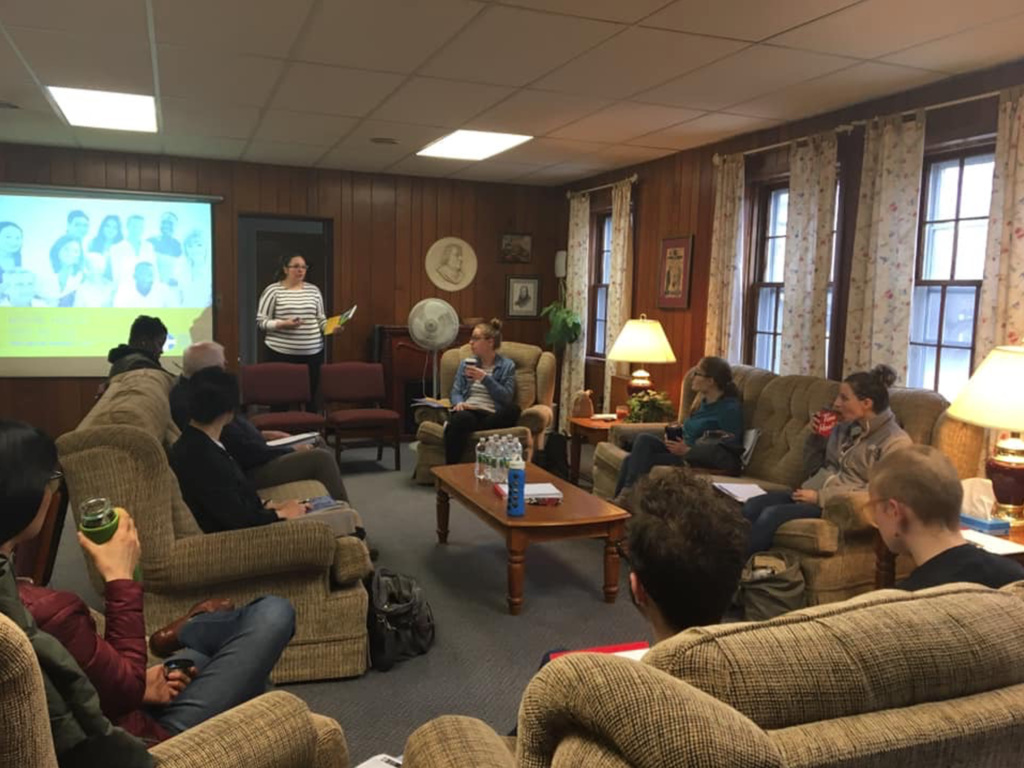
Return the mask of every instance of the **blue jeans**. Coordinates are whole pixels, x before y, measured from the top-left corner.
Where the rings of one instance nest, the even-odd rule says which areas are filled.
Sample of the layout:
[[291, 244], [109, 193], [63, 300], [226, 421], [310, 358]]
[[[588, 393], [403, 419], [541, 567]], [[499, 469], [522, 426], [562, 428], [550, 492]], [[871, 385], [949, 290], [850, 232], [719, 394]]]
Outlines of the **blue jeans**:
[[751, 524], [750, 539], [747, 556], [770, 549], [775, 532], [781, 525], [792, 520], [804, 518], [820, 518], [822, 510], [818, 505], [793, 501], [791, 492], [771, 492], [749, 499], [742, 508], [743, 515]]
[[199, 675], [169, 704], [151, 709], [150, 713], [159, 724], [170, 733], [177, 734], [267, 691], [269, 684], [269, 674], [293, 635], [295, 628], [295, 611], [288, 600], [273, 595], [257, 599], [240, 609], [201, 614], [188, 621], [179, 632], [179, 638], [185, 647], [171, 657], [192, 659]]
[[641, 477], [649, 473], [652, 468], [657, 465], [670, 465], [677, 466], [683, 464], [685, 458], [673, 454], [669, 451], [663, 439], [651, 434], [641, 434], [635, 440], [630, 452], [622, 462], [615, 491], [615, 496], [619, 495], [625, 487], [631, 486]]

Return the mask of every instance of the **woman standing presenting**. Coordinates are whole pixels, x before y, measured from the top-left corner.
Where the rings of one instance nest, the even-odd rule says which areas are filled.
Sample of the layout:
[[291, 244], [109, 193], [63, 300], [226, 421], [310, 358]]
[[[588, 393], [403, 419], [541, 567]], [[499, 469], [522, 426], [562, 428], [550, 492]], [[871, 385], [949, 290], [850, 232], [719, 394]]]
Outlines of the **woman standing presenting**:
[[303, 256], [295, 254], [282, 259], [280, 279], [267, 287], [261, 295], [257, 311], [257, 326], [264, 331], [269, 361], [306, 364], [309, 369], [311, 400], [315, 399], [324, 347], [323, 330], [326, 318], [322, 294], [317, 287], [305, 281], [309, 266]]

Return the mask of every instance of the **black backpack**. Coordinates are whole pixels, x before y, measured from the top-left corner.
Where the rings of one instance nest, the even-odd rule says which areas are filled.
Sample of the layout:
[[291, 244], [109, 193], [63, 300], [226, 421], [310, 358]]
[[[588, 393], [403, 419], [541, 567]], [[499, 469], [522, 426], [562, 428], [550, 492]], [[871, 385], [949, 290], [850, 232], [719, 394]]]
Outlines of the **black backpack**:
[[431, 608], [423, 597], [421, 588], [413, 577], [378, 568], [368, 580], [369, 606], [367, 621], [372, 668], [386, 672], [401, 660], [426, 653], [434, 641], [435, 627]]
[[545, 470], [563, 479], [569, 480], [568, 443], [567, 437], [556, 431], [547, 435], [544, 449], [534, 461]]

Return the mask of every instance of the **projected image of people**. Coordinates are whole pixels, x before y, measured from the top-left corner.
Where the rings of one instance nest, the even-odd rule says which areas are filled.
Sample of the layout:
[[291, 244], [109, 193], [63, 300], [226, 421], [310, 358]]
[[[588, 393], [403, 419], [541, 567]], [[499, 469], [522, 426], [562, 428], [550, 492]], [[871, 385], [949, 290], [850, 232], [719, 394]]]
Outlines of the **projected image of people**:
[[67, 307], [74, 306], [75, 296], [76, 291], [83, 279], [82, 270], [82, 241], [68, 234], [58, 239], [51, 248], [50, 259], [55, 278], [55, 282], [51, 284], [50, 294], [54, 301], [56, 306]]

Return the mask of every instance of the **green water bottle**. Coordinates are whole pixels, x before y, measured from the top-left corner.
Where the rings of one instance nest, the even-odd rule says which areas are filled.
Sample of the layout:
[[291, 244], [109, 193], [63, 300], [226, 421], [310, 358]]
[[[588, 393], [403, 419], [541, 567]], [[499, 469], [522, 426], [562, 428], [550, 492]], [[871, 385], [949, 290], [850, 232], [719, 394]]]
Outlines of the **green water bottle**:
[[[79, 507], [81, 521], [80, 529], [84, 535], [96, 544], [102, 545], [108, 542], [113, 536], [117, 530], [119, 525], [121, 509], [114, 506], [108, 498], [100, 497], [83, 501]], [[136, 565], [133, 575], [134, 581], [141, 581], [141, 566]]]

